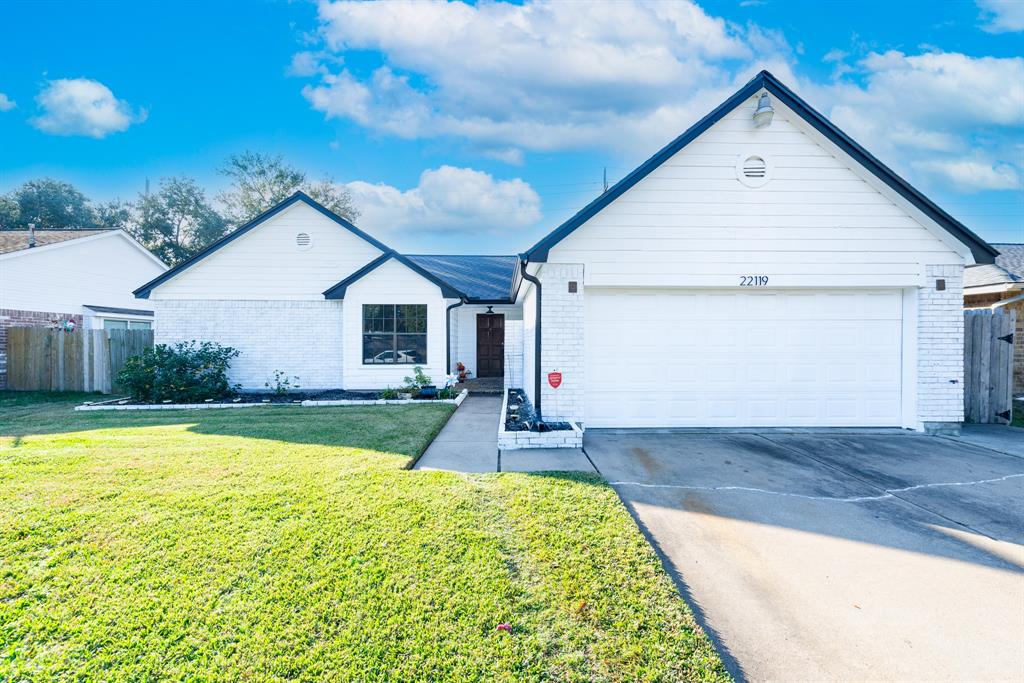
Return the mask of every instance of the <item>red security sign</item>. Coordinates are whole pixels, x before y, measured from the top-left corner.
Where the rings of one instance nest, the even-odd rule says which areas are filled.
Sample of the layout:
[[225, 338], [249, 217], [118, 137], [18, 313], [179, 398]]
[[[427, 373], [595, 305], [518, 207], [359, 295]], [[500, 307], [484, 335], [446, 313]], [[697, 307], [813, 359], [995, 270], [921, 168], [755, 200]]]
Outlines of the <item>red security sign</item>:
[[548, 374], [548, 381], [551, 387], [557, 389], [561, 385], [562, 381], [562, 373], [558, 372], [552, 372]]

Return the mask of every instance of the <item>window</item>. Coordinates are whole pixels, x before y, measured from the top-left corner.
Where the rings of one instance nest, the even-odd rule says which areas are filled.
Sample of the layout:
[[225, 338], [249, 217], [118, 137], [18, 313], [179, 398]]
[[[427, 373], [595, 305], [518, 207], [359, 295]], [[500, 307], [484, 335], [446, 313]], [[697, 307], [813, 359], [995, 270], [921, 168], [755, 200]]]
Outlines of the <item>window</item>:
[[371, 304], [364, 304], [362, 308], [363, 318], [363, 364], [425, 364], [427, 360], [427, 305]]
[[103, 320], [104, 330], [108, 331], [115, 330], [147, 330], [151, 329], [152, 324], [148, 321], [125, 320], [119, 319], [112, 319], [106, 318]]

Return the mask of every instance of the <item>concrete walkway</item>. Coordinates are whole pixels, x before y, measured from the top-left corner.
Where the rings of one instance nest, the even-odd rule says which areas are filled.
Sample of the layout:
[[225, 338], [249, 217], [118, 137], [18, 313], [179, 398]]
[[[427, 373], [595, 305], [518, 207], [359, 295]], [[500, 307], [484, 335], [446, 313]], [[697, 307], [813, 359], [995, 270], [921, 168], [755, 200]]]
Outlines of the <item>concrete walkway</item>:
[[578, 471], [595, 472], [594, 468], [581, 449], [539, 449], [498, 452], [497, 433], [502, 397], [476, 394], [470, 394], [462, 404], [416, 464], [414, 470], [440, 470], [469, 473], [508, 471], [524, 472], [535, 471]]

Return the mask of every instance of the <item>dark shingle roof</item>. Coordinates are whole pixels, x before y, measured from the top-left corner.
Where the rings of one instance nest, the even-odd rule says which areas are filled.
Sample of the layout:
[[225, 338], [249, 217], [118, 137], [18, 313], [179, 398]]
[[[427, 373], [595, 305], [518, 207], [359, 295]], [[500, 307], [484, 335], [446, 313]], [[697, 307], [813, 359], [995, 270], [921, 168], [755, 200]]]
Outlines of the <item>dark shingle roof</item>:
[[1000, 252], [996, 258], [994, 264], [972, 266], [965, 269], [964, 276], [964, 287], [967, 288], [1024, 282], [1024, 244], [1016, 244], [1004, 243], [991, 245]]
[[472, 301], [512, 301], [518, 282], [518, 258], [514, 256], [470, 256], [448, 255], [407, 255], [406, 258], [463, 293]]
[[[35, 234], [36, 246], [40, 247], [61, 242], [92, 236], [106, 232], [105, 230], [37, 230]], [[29, 230], [5, 230], [0, 232], [0, 254], [10, 253], [29, 249]]]

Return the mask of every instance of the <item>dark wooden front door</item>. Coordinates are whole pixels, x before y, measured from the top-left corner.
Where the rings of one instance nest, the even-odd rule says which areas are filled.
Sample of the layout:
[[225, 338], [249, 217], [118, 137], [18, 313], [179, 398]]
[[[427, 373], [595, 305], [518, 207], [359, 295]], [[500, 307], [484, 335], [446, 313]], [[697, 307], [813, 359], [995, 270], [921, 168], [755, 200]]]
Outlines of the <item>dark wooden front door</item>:
[[504, 314], [477, 314], [477, 377], [502, 377], [504, 373]]

